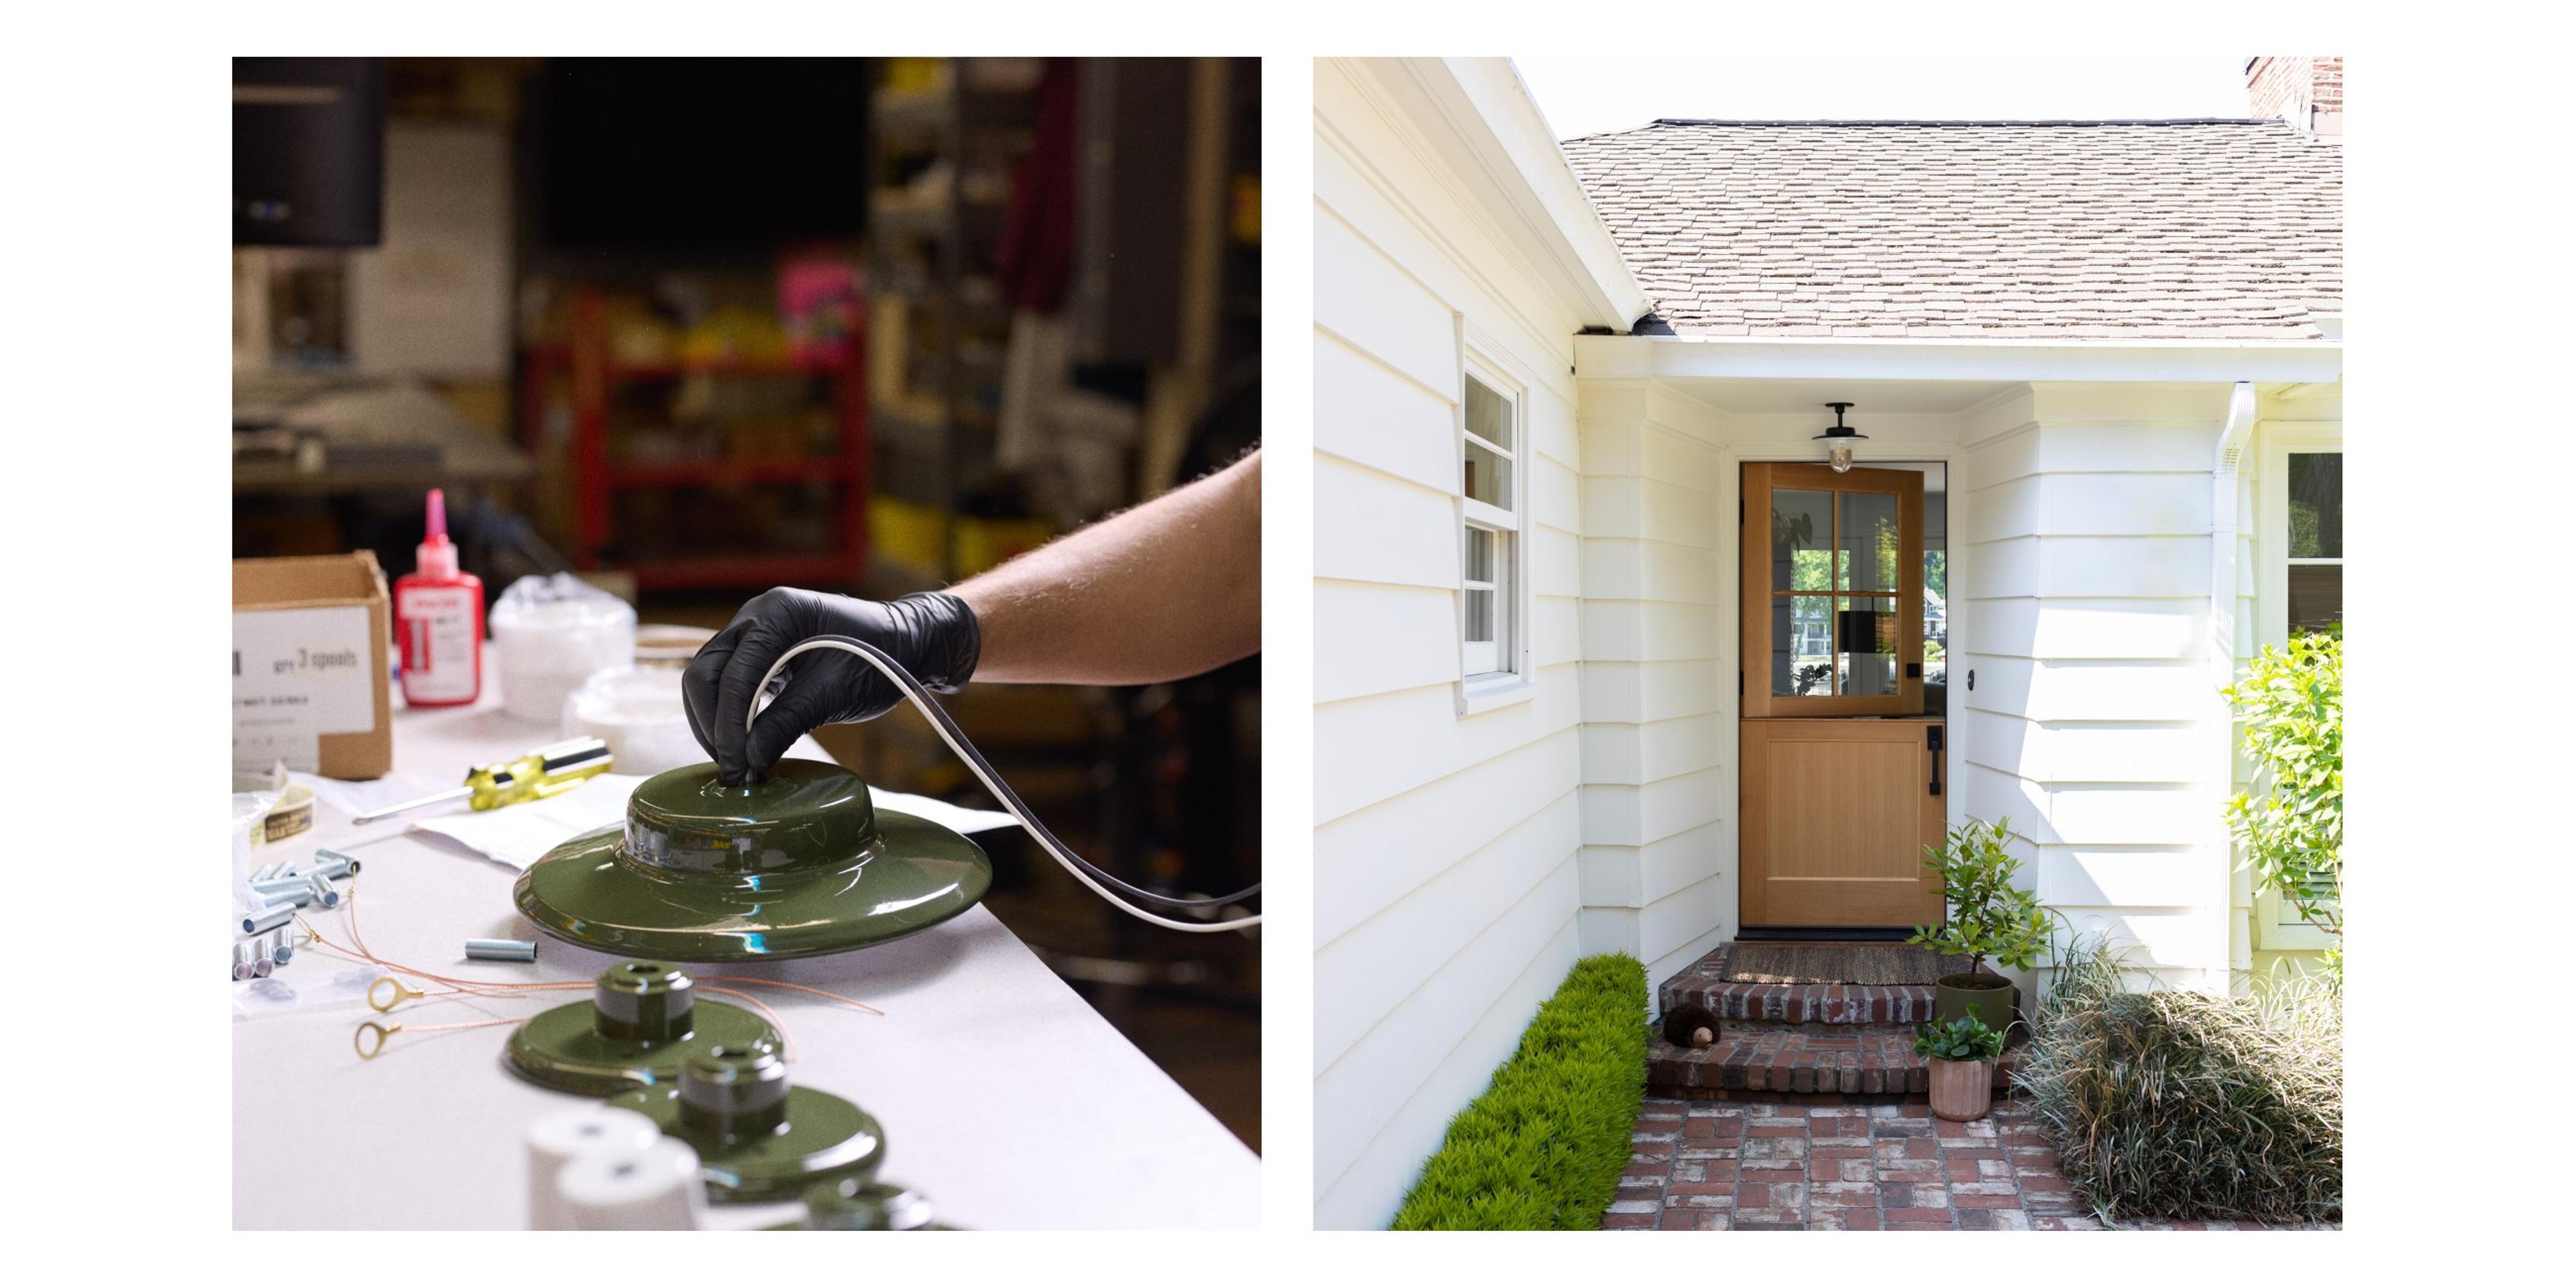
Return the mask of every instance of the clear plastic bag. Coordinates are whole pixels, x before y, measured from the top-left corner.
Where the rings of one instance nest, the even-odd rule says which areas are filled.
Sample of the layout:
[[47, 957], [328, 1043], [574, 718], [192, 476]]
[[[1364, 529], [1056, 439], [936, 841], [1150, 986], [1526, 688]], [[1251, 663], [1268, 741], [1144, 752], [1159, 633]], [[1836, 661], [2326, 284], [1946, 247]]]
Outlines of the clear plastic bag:
[[513, 718], [550, 725], [559, 721], [567, 697], [598, 671], [631, 665], [634, 660], [637, 617], [632, 605], [569, 574], [521, 577], [504, 591], [489, 613], [504, 710]]

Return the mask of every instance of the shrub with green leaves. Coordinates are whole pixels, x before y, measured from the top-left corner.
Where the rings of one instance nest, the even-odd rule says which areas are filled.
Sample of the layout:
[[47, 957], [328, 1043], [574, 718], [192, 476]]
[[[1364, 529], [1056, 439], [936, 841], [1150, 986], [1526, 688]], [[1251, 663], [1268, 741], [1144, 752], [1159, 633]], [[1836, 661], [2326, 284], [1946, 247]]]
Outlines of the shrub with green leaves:
[[1941, 927], [1919, 926], [1907, 942], [1948, 954], [1964, 954], [1976, 959], [1972, 970], [1981, 969], [1987, 957], [2013, 969], [2029, 970], [2047, 941], [2047, 915], [2034, 892], [2017, 888], [2011, 883], [2022, 864], [2007, 848], [2009, 818], [1989, 823], [1972, 817], [1949, 831], [1942, 847], [1925, 846], [1925, 865], [1940, 877], [1948, 919]]
[[2122, 962], [2098, 936], [2061, 956], [2051, 997], [2041, 1009], [2015, 1081], [2079, 1197], [2103, 1219], [2231, 1219], [2285, 1222], [2340, 1220], [2343, 1164], [2340, 995], [2328, 980], [2291, 977], [2249, 999], [2183, 991], [2127, 992]]
[[1992, 1060], [1999, 1055], [2004, 1043], [2004, 1034], [1983, 1022], [1973, 1010], [1945, 1024], [1927, 1023], [1917, 1027], [1914, 1054], [1933, 1059], [1956, 1061]]
[[1452, 1120], [1440, 1148], [1429, 1158], [1392, 1224], [1397, 1230], [1458, 1230], [1597, 1229], [1629, 1160], [1632, 1133], [1643, 1094], [1648, 1044], [1645, 968], [1634, 958], [1613, 954], [1582, 959], [1540, 1010], [1487, 1089]]
[[2256, 879], [2278, 895], [2308, 923], [2333, 935], [2342, 933], [2340, 847], [2343, 837], [2343, 642], [2339, 632], [2296, 635], [2283, 646], [2266, 646], [2240, 682], [2225, 691], [2244, 730], [2241, 747], [2255, 769], [2254, 792], [2237, 795], [2226, 808], [2227, 823]]

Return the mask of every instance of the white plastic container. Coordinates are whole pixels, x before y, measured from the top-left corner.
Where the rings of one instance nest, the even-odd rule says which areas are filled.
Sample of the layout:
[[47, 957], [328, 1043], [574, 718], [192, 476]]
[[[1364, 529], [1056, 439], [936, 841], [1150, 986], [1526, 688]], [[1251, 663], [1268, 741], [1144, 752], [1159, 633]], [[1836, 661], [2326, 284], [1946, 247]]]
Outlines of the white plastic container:
[[651, 1118], [632, 1110], [593, 1104], [548, 1115], [530, 1124], [527, 1137], [527, 1175], [530, 1229], [575, 1229], [559, 1190], [559, 1178], [568, 1165], [583, 1158], [604, 1157], [613, 1161], [639, 1158], [661, 1138]]
[[504, 712], [520, 720], [551, 724], [559, 720], [568, 696], [598, 671], [632, 665], [635, 653], [637, 615], [629, 604], [568, 574], [523, 577], [511, 585], [490, 610], [489, 623], [497, 651]]
[[616, 773], [648, 775], [705, 762], [708, 758], [691, 731], [683, 705], [680, 669], [635, 665], [595, 673], [563, 702], [561, 728], [566, 737], [586, 735], [603, 739], [612, 750]]

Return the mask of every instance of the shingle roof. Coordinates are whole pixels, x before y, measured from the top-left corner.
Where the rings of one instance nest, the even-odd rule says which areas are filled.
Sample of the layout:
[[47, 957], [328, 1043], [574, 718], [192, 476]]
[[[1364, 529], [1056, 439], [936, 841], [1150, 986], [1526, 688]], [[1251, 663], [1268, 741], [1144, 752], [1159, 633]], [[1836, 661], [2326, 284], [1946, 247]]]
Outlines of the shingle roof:
[[2320, 337], [2317, 318], [2342, 313], [2341, 145], [2311, 140], [2278, 121], [2102, 122], [1660, 122], [1634, 130], [1565, 141], [1564, 150], [1631, 270], [1665, 322], [1682, 334], [1782, 337], [2299, 339]]

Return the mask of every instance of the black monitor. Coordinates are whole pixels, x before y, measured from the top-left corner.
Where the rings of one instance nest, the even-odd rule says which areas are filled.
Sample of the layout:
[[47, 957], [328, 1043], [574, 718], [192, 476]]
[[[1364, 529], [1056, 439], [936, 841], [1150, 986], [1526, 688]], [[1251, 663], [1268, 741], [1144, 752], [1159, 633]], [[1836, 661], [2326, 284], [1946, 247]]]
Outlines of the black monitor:
[[237, 58], [233, 60], [233, 239], [236, 246], [373, 246], [381, 240], [385, 99], [382, 60], [367, 58]]

